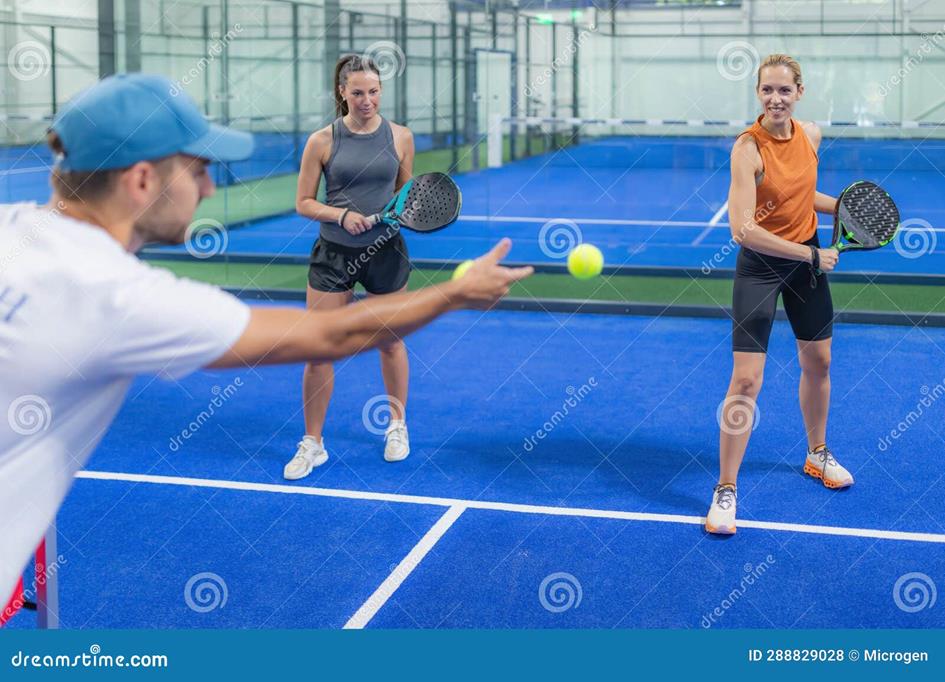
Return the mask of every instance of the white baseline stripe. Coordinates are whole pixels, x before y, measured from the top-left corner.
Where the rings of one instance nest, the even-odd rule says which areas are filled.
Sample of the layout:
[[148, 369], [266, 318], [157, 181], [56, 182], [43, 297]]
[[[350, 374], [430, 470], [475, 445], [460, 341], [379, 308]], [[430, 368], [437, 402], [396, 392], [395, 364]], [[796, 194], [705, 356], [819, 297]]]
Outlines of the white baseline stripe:
[[704, 230], [695, 238], [691, 244], [693, 246], [699, 245], [718, 224], [727, 211], [728, 207], [728, 200], [726, 200], [717, 212], [713, 216]]
[[344, 629], [363, 629], [383, 606], [439, 540], [462, 514], [466, 508], [459, 506], [451, 506], [420, 540], [384, 581], [349, 620], [344, 626]]
[[461, 221], [516, 223], [546, 223], [554, 221], [568, 220], [579, 223], [611, 225], [656, 226], [687, 227], [704, 227], [709, 224], [704, 221], [677, 221], [667, 220], [605, 219], [601, 218], [560, 216], [556, 218], [549, 217], [521, 216], [473, 215], [460, 215], [456, 220]]
[[[577, 223], [655, 227], [705, 228], [704, 233], [710, 232], [712, 228], [723, 226], [728, 228], [729, 222], [720, 220], [727, 211], [727, 202], [713, 217], [710, 221], [680, 221], [655, 219], [651, 220], [629, 219], [610, 219], [586, 217], [570, 217], [512, 216], [490, 215], [460, 215], [456, 221], [499, 223], [533, 223], [542, 224], [554, 221], [569, 220]], [[817, 229], [832, 231], [832, 224], [819, 224]], [[939, 233], [945, 233], [945, 227], [933, 227], [932, 231]], [[288, 235], [298, 235], [298, 232], [289, 232]]]
[[[76, 479], [108, 480], [277, 493], [440, 506], [561, 516], [703, 525], [705, 517], [581, 508], [573, 508], [435, 497], [336, 489], [300, 487], [286, 485], [112, 472], [86, 471], [77, 472]], [[739, 527], [793, 532], [860, 537], [945, 544], [945, 534], [827, 526], [761, 521], [738, 520]]]

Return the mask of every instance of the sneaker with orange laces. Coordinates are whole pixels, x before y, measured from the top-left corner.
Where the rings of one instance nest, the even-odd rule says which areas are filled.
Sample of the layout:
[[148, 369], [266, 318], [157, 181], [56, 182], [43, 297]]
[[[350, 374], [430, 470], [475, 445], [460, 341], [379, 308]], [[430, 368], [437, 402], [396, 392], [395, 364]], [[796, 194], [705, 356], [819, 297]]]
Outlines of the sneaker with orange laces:
[[850, 472], [840, 465], [826, 446], [820, 446], [812, 451], [808, 451], [804, 469], [805, 473], [815, 478], [821, 479], [825, 486], [832, 489], [841, 489], [853, 485], [854, 480]]

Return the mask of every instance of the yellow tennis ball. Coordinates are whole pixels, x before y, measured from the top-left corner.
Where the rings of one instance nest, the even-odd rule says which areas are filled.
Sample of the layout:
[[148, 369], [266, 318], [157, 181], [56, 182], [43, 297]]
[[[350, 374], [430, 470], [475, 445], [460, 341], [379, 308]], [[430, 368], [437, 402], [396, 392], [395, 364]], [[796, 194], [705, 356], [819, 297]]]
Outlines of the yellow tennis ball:
[[458, 279], [464, 276], [470, 267], [474, 264], [474, 260], [466, 260], [457, 266], [453, 273], [451, 277], [452, 281]]
[[592, 278], [598, 276], [602, 271], [604, 260], [602, 252], [596, 247], [587, 243], [576, 246], [569, 254], [567, 260], [567, 264], [568, 270], [575, 278], [583, 280]]

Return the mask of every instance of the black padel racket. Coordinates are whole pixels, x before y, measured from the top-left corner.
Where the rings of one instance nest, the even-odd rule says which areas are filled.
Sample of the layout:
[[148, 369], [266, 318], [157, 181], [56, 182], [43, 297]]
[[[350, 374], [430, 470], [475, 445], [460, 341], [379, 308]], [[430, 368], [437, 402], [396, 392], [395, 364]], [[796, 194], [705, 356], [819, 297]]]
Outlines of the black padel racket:
[[447, 174], [436, 172], [419, 175], [409, 180], [391, 200], [381, 213], [370, 216], [373, 223], [383, 222], [393, 226], [397, 225], [419, 232], [432, 232], [448, 226], [458, 218], [462, 202], [461, 192], [455, 182]]
[[893, 240], [900, 224], [900, 216], [899, 211], [892, 199], [882, 188], [870, 181], [858, 181], [845, 188], [838, 198], [834, 216], [834, 227], [831, 247], [841, 252], [848, 250], [871, 250], [880, 248]]

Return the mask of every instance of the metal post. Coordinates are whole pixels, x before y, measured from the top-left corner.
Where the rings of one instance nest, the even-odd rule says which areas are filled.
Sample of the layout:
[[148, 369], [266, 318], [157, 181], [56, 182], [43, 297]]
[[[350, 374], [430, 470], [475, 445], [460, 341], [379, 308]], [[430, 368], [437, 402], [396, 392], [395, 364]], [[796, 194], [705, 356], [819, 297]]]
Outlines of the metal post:
[[300, 83], [299, 42], [300, 38], [299, 21], [299, 7], [298, 3], [292, 3], [292, 56], [293, 87], [292, 94], [293, 147], [296, 166], [301, 162], [301, 128], [300, 105]]
[[[210, 31], [209, 6], [202, 7], [202, 25], [203, 47], [203, 54], [209, 54], [209, 35]], [[204, 69], [204, 102], [205, 114], [211, 116], [211, 106], [212, 96], [210, 82], [210, 69]]]
[[116, 73], [115, 37], [114, 14], [114, 7], [113, 0], [98, 0], [98, 43], [99, 77], [103, 78]]
[[[526, 48], [525, 75], [526, 87], [531, 88], [531, 16], [526, 16], [525, 23], [526, 29], [525, 38]], [[526, 152], [526, 156], [530, 157], [532, 153], [531, 128], [526, 124], [525, 146]], [[526, 108], [525, 115], [530, 116], [531, 96], [526, 95]]]
[[[408, 85], [407, 76], [408, 70], [404, 69], [402, 74], [398, 76], [397, 98], [398, 118], [400, 123], [406, 127], [408, 124], [408, 104], [407, 91]], [[400, 7], [399, 29], [401, 49], [407, 62], [408, 45], [407, 0], [401, 0]]]
[[125, 0], [125, 66], [124, 71], [129, 73], [141, 71], [142, 66], [141, 45], [141, 13], [140, 0]]
[[435, 23], [430, 23], [431, 33], [432, 77], [432, 98], [431, 105], [432, 109], [431, 136], [435, 148], [437, 144], [436, 140], [437, 132], [437, 96], [438, 92], [437, 87], [437, 48], [436, 44], [437, 30], [438, 25]]
[[451, 118], [452, 138], [451, 145], [452, 153], [451, 168], [455, 170], [458, 165], [460, 140], [459, 136], [458, 109], [458, 41], [457, 10], [455, 0], [450, 0], [450, 23], [451, 77]]
[[56, 45], [56, 26], [50, 26], [50, 52], [51, 90], [51, 109], [54, 116], [57, 112], [58, 107], [57, 96], [57, 63], [56, 54], [57, 50]]
[[[518, 61], [519, 39], [519, 11], [517, 7], [513, 10], [513, 52], [511, 58], [511, 114], [514, 119], [519, 115], [518, 104]], [[518, 123], [513, 123], [510, 127], [510, 160], [515, 160], [516, 156], [518, 127]]]

